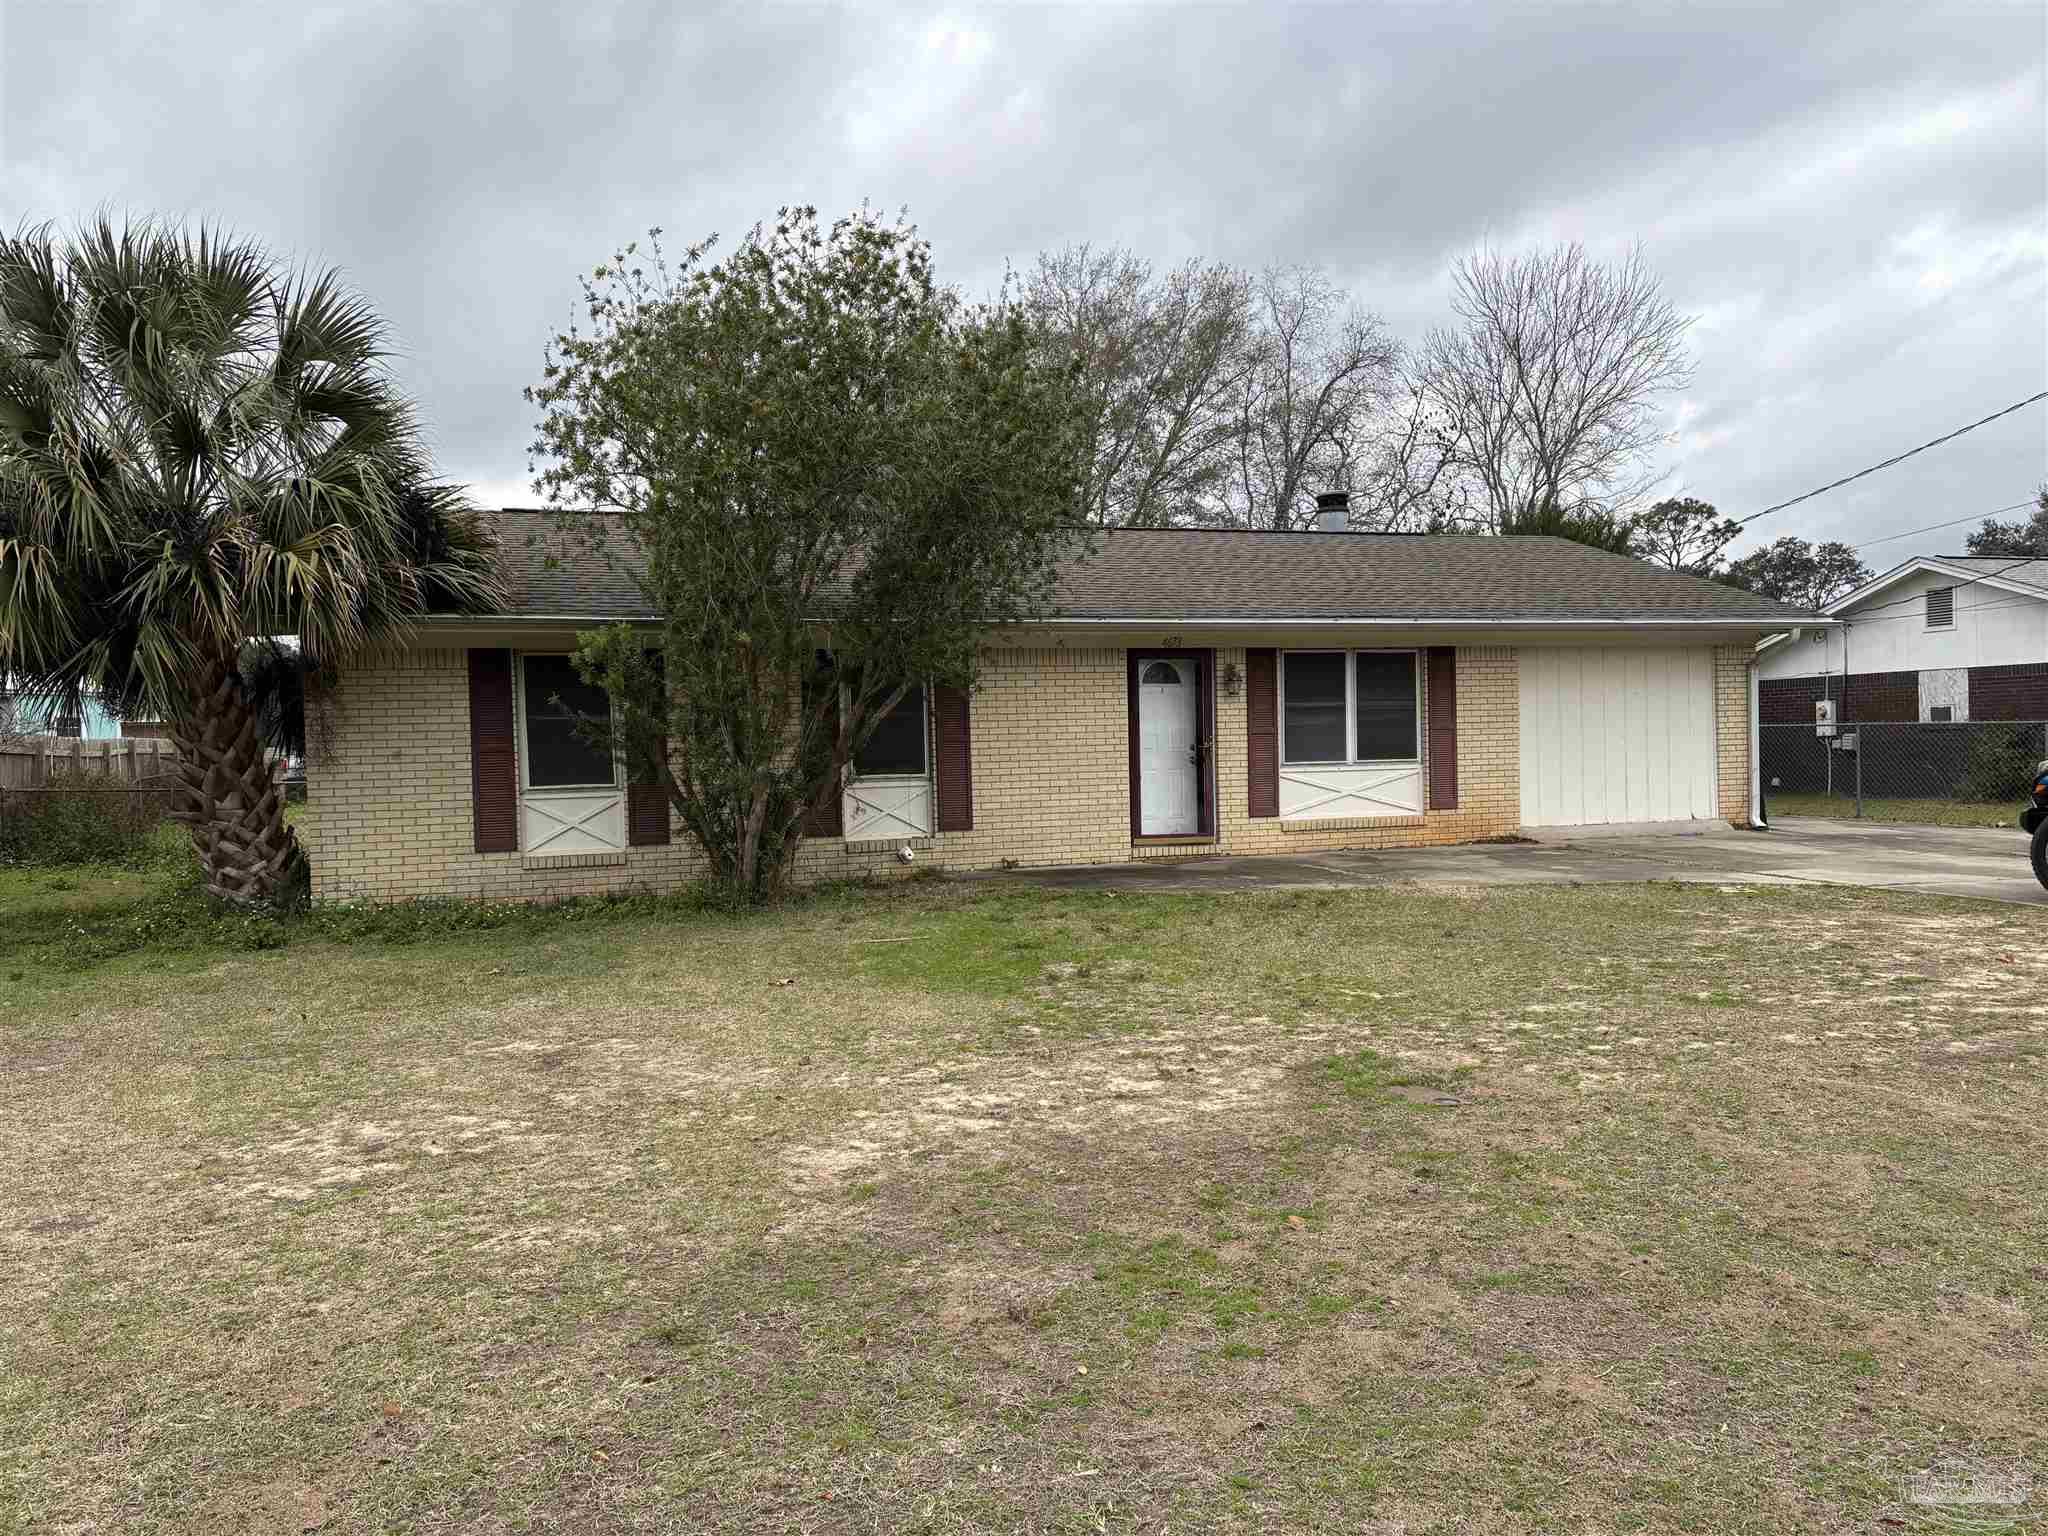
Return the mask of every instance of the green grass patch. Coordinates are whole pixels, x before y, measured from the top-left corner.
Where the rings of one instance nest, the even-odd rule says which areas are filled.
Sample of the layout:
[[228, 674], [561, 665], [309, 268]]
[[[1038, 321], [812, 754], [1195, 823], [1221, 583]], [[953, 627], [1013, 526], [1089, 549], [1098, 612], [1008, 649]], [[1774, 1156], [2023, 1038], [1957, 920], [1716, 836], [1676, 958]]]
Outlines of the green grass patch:
[[[2026, 803], [2022, 798], [2007, 802], [1927, 798], [1867, 797], [1861, 802], [1860, 819], [1879, 822], [1962, 827], [2016, 828], [2018, 815]], [[1772, 792], [1767, 795], [1767, 811], [1773, 817], [1797, 818], [1856, 819], [1860, 814], [1854, 794], [1795, 794]]]

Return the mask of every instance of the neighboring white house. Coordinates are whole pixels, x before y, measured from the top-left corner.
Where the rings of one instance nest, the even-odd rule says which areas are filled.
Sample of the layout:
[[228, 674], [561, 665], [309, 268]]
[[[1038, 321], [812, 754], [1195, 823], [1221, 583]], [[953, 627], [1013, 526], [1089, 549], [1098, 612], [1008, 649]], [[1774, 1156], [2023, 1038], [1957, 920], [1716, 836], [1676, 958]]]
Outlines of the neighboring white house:
[[1836, 699], [1844, 720], [2048, 720], [2048, 559], [1921, 556], [1904, 562], [1828, 606], [1826, 613], [1842, 621], [1840, 628], [1766, 640], [1759, 648], [1760, 704], [1764, 721], [1809, 723], [1815, 698]]
[[121, 722], [93, 697], [84, 698], [80, 712], [68, 713], [59, 702], [48, 697], [21, 691], [6, 677], [0, 675], [0, 734], [27, 736], [45, 735], [96, 740], [118, 738], [123, 734]]

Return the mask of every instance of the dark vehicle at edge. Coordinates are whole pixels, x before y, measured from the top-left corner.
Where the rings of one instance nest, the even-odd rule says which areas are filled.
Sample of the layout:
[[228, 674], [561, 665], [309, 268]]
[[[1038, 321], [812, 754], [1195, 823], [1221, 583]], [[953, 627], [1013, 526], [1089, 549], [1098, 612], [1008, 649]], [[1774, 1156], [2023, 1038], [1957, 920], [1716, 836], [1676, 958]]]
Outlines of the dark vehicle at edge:
[[2019, 824], [2022, 830], [2031, 834], [2031, 861], [2033, 872], [2044, 888], [2048, 888], [2048, 758], [2038, 764], [2031, 788], [2031, 805], [2020, 813]]

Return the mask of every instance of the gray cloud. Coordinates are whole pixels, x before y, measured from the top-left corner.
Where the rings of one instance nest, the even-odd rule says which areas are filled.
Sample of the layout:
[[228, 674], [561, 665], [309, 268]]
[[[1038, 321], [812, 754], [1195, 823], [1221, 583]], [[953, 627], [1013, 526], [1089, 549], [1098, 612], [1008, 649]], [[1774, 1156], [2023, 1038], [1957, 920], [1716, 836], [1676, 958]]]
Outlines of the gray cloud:
[[[1158, 258], [1325, 264], [1410, 340], [1443, 315], [1449, 260], [1469, 246], [1579, 238], [1603, 252], [1641, 240], [1680, 304], [1697, 315], [1698, 381], [1673, 416], [1672, 484], [1739, 514], [1791, 495], [2039, 389], [2048, 375], [2048, 15], [2036, 5], [1191, 7], [887, 10], [742, 5], [717, 13], [653, 3], [208, 9], [163, 5], [62, 7], [0, 1], [0, 217], [74, 219], [100, 206], [222, 218], [309, 260], [341, 264], [392, 318], [446, 470], [499, 497], [523, 497], [530, 383], [550, 328], [569, 315], [577, 273], [652, 223], [679, 240], [742, 229], [783, 203], [909, 205], [951, 278], [979, 290], [1042, 247], [1083, 239], [1128, 243]], [[1866, 540], [2017, 501], [2048, 471], [2048, 410], [2038, 408], [1757, 529]], [[1959, 544], [1960, 531], [1884, 545], [1873, 559]]]

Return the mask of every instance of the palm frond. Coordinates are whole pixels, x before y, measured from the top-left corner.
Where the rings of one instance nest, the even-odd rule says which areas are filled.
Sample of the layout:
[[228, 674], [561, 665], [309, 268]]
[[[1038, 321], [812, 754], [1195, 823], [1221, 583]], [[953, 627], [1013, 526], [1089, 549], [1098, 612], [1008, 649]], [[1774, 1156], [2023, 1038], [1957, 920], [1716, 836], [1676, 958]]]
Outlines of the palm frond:
[[14, 672], [77, 684], [176, 716], [189, 680], [217, 671], [251, 636], [297, 634], [334, 662], [427, 612], [486, 607], [501, 601], [498, 570], [487, 536], [456, 490], [431, 482], [414, 413], [385, 368], [387, 332], [373, 309], [332, 273], [286, 268], [253, 242], [218, 228], [100, 219], [65, 239], [43, 225], [0, 240], [0, 653]]

